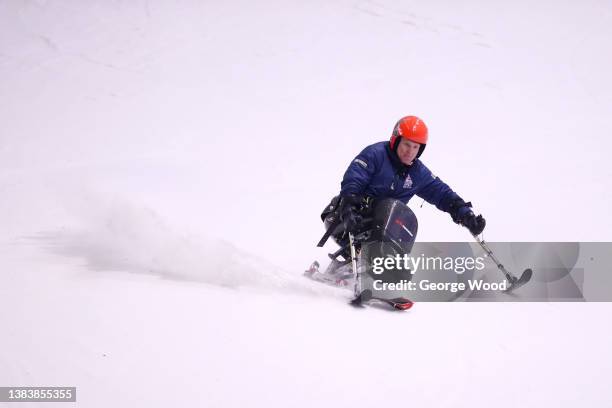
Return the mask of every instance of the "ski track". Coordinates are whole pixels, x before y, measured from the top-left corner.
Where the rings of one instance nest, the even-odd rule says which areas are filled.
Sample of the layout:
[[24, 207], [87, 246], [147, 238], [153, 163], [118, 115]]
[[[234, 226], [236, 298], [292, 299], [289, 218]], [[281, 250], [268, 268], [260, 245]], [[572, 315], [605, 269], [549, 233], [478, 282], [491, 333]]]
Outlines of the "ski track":
[[[178, 231], [170, 226], [151, 209], [135, 206], [123, 200], [115, 198], [95, 211], [92, 207], [87, 207], [87, 214], [81, 214], [80, 227], [43, 232], [27, 238], [56, 254], [84, 260], [88, 269], [93, 272], [118, 271], [152, 275], [167, 279], [190, 281], [230, 288], [253, 288], [305, 294], [312, 294], [326, 291], [308, 282], [299, 275], [298, 271], [286, 271], [262, 258], [246, 252], [223, 240], [206, 237], [191, 237]], [[94, 200], [99, 203], [105, 200]]]

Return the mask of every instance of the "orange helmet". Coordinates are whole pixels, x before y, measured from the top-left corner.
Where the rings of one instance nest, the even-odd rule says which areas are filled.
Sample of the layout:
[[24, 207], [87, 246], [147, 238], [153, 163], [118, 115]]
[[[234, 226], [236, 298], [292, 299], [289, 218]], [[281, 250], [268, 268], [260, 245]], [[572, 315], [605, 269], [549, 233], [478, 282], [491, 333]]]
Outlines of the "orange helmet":
[[421, 144], [421, 148], [417, 157], [422, 153], [428, 140], [428, 129], [424, 122], [419, 118], [415, 116], [407, 116], [400, 119], [395, 126], [390, 141], [390, 147], [394, 152], [399, 144], [399, 138], [402, 137], [408, 140]]

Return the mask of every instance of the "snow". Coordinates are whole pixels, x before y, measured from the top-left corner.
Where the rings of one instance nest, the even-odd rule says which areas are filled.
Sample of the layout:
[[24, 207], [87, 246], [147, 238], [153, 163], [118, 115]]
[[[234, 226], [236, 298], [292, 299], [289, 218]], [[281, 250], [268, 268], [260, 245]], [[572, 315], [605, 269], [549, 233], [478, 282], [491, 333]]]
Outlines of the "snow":
[[[333, 194], [348, 163], [364, 146], [387, 138], [396, 119], [409, 113], [424, 117], [432, 138], [422, 159], [488, 219], [485, 237], [491, 241], [610, 241], [612, 194], [609, 159], [612, 108], [611, 16], [609, 1], [573, 3], [398, 2], [389, 0], [288, 2], [104, 1], [10, 1], [0, 2], [0, 386], [77, 386], [77, 404], [88, 407], [179, 406], [352, 406], [407, 404], [413, 406], [610, 406], [605, 377], [612, 361], [609, 303], [420, 303], [407, 313], [392, 313], [374, 308], [358, 311], [345, 305], [347, 293], [304, 280], [299, 274], [315, 258], [324, 259], [326, 251], [314, 248], [323, 231], [318, 215]], [[469, 237], [444, 214], [415, 198], [410, 204], [419, 219], [421, 241], [462, 241]]]

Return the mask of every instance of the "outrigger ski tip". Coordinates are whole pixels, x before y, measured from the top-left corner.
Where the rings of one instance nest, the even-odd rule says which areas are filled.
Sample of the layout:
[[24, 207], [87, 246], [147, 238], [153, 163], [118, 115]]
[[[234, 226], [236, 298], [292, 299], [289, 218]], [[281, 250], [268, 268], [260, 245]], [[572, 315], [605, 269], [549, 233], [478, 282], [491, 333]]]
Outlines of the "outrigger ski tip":
[[508, 293], [522, 286], [528, 282], [529, 282], [532, 276], [533, 272], [531, 268], [527, 268], [521, 275], [518, 279], [514, 277], [513, 277], [509, 280], [510, 286], [503, 292]]
[[509, 287], [502, 292], [509, 293], [526, 284], [532, 278], [533, 272], [531, 268], [525, 269], [519, 278], [516, 277], [508, 271], [506, 269], [494, 255], [492, 251], [488, 246], [486, 242], [477, 235], [472, 234], [477, 242], [483, 249], [487, 254], [490, 259], [492, 259], [498, 268], [504, 275], [509, 283]]

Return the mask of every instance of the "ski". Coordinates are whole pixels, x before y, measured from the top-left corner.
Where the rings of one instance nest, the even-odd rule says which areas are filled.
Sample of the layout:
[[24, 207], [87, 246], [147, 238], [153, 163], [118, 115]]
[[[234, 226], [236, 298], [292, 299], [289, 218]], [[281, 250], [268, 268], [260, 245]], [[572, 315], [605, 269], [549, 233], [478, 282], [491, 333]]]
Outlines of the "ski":
[[[363, 307], [363, 305], [381, 303], [387, 305], [397, 310], [408, 310], [413, 306], [413, 302], [409, 299], [401, 297], [390, 299], [377, 297], [373, 296], [370, 290], [366, 290], [350, 301], [350, 305], [357, 307]], [[352, 289], [352, 276], [339, 277], [320, 272], [319, 269], [320, 265], [318, 261], [314, 261], [309, 268], [304, 271], [303, 275], [312, 280], [336, 287], [339, 287], [347, 289]]]
[[413, 303], [410, 299], [402, 297], [395, 298], [391, 299], [383, 298], [373, 296], [370, 290], [364, 290], [358, 295], [350, 301], [350, 304], [355, 307], [363, 307], [364, 304], [373, 303], [382, 303], [392, 307], [397, 310], [402, 310], [402, 311], [410, 309], [413, 305]]

